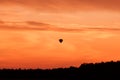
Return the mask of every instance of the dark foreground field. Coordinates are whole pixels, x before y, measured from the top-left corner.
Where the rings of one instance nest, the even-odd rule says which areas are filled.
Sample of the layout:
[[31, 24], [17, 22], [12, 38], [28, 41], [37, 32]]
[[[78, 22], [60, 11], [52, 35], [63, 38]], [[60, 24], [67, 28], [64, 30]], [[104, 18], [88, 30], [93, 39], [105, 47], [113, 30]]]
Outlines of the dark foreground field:
[[99, 63], [94, 63], [96, 64], [91, 63], [87, 64], [83, 64], [78, 68], [74, 67], [66, 68], [50, 69], [43, 70], [41, 69], [29, 69], [25, 70], [24, 68], [24, 70], [18, 69], [14, 70], [16, 69], [1, 69], [0, 72], [0, 80], [120, 80], [120, 61], [115, 62], [111, 61], [112, 62], [108, 62], [104, 63], [105, 62]]

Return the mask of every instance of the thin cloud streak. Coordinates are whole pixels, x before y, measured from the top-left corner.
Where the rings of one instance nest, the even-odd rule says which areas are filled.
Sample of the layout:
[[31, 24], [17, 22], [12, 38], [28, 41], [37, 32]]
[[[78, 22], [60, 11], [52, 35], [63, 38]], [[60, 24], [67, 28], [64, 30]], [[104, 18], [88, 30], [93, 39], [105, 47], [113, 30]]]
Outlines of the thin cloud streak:
[[[45, 23], [40, 22], [28, 21], [24, 22], [27, 24], [25, 25], [20, 26], [22, 25], [14, 25], [15, 26], [9, 25], [5, 25], [5, 22], [0, 21], [1, 22], [0, 25], [0, 29], [13, 30], [29, 30], [44, 31], [49, 31], [64, 32], [74, 32], [89, 31], [93, 31], [91, 30], [100, 31], [120, 31], [120, 28], [99, 28], [93, 27], [87, 28], [89, 27], [85, 28], [66, 28], [60, 27], [53, 25]], [[18, 24], [20, 23], [21, 24], [22, 22], [21, 23], [19, 21]], [[14, 21], [13, 25], [14, 23], [15, 23]]]

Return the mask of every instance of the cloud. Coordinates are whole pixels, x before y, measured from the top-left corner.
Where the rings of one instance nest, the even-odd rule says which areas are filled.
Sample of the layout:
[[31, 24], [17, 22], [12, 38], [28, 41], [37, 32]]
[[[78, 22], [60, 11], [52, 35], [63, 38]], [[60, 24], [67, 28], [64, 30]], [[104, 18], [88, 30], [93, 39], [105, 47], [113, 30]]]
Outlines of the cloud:
[[[93, 31], [91, 30], [96, 31], [120, 31], [120, 28], [100, 28], [92, 27], [88, 28], [90, 27], [80, 28], [67, 28], [63, 27], [65, 28], [58, 26], [53, 25], [46, 23], [31, 21], [27, 21], [22, 23], [25, 23], [22, 25], [21, 26], [22, 22], [18, 22], [14, 23], [16, 22], [13, 22], [13, 25], [5, 24], [8, 22], [4, 22], [0, 21], [1, 24], [4, 24], [2, 25], [0, 25], [0, 29], [16, 30], [29, 30], [44, 31], [49, 31], [64, 32], [74, 32], [89, 31]], [[16, 26], [16, 23], [18, 24]]]
[[[0, 26], [0, 29], [4, 29], [13, 30], [32, 30], [45, 31], [55, 31], [62, 32], [75, 31], [81, 31], [78, 29], [73, 29], [69, 28], [68, 30], [68, 28], [64, 28], [58, 27], [57, 26], [45, 23], [32, 21], [28, 21], [24, 22], [23, 23], [21, 22], [4, 22], [5, 24]], [[11, 24], [13, 25], [8, 25]], [[20, 25], [23, 24], [25, 25]], [[7, 23], [8, 23], [8, 24], [7, 25]], [[17, 25], [16, 26], [16, 24], [17, 24]]]
[[5, 3], [9, 4], [7, 3], [11, 4], [15, 4], [25, 6], [31, 8], [36, 9], [40, 11], [44, 11], [59, 12], [66, 12], [75, 11], [73, 12], [87, 10], [87, 11], [90, 10], [118, 10], [119, 12], [120, 8], [120, 4], [119, 6], [120, 0], [0, 0], [1, 3], [0, 4], [7, 4]]
[[90, 27], [92, 28], [87, 28], [85, 29], [92, 30], [96, 30], [105, 31], [103, 30], [108, 31], [120, 31], [120, 28], [96, 28], [92, 27], [94, 28]]
[[40, 22], [30, 21], [26, 21], [26, 23], [28, 23], [30, 25], [43, 26], [50, 26], [50, 24], [48, 24]]
[[4, 22], [4, 21], [0, 20], [0, 25], [5, 23]]

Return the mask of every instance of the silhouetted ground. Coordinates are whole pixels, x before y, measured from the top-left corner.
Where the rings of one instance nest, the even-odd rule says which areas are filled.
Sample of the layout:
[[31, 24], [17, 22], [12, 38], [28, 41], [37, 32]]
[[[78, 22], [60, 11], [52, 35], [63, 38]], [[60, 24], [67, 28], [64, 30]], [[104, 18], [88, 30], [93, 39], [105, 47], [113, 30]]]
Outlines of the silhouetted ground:
[[105, 62], [98, 63], [92, 64], [94, 63], [85, 64], [87, 63], [82, 64], [79, 68], [74, 67], [66, 68], [50, 69], [43, 70], [41, 69], [23, 69], [25, 70], [17, 69], [1, 69], [0, 72], [0, 80], [120, 80], [120, 61], [115, 62], [111, 61], [112, 62], [108, 62], [104, 63]]

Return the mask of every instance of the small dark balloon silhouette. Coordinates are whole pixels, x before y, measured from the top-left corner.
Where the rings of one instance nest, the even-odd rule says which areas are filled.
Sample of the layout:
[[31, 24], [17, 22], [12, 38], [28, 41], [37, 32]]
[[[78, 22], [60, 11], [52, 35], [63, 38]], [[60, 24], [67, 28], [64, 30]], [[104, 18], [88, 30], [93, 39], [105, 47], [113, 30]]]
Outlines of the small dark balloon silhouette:
[[63, 39], [59, 39], [59, 42], [62, 43], [63, 41]]

